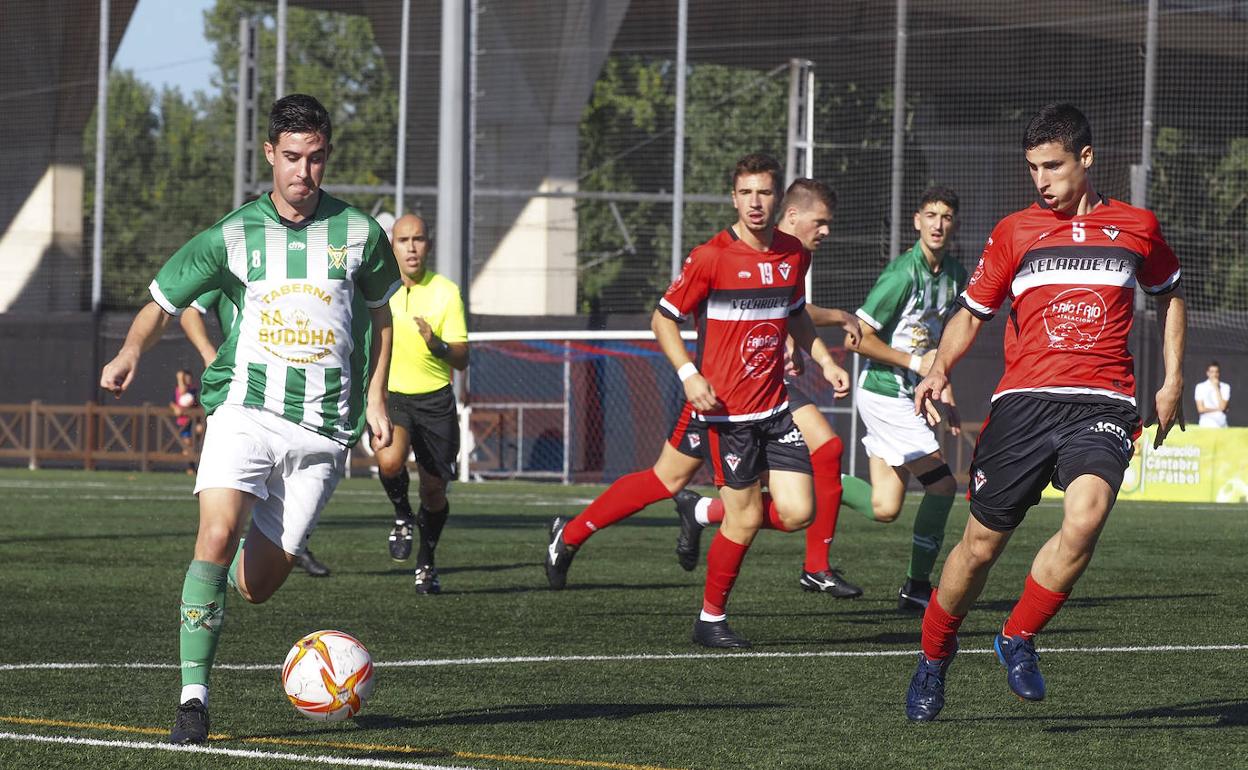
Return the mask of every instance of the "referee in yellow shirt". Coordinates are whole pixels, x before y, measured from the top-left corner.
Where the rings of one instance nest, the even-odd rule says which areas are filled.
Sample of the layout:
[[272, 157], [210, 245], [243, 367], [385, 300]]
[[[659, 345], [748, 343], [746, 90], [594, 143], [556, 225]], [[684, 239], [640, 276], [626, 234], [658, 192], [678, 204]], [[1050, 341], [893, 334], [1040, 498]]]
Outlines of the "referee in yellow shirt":
[[[463, 371], [470, 363], [464, 307], [458, 286], [426, 268], [431, 245], [423, 218], [408, 213], [396, 221], [393, 227], [393, 249], [404, 285], [389, 300], [394, 323], [393, 350], [388, 382], [388, 409], [393, 428], [392, 444], [376, 452], [380, 481], [395, 510], [395, 522], [389, 536], [389, 552], [394, 561], [406, 561], [411, 555], [414, 527], [420, 534], [414, 587], [419, 594], [439, 593], [440, 587], [434, 563], [434, 552], [449, 512], [446, 484], [456, 476], [460, 436], [456, 402], [451, 382], [451, 367]], [[420, 480], [420, 510], [414, 515], [408, 498], [409, 478], [406, 462], [410, 447], [416, 458]]]

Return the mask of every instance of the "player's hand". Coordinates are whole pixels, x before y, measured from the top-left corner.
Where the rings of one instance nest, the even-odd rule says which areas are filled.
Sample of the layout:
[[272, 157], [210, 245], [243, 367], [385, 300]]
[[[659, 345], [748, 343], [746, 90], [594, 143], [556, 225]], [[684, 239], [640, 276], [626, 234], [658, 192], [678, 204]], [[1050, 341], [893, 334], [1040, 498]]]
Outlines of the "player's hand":
[[824, 379], [833, 386], [836, 399], [843, 398], [849, 394], [850, 388], [850, 377], [848, 373], [833, 360], [829, 359], [827, 363], [823, 365], [822, 372]]
[[842, 319], [840, 324], [845, 333], [847, 343], [852, 347], [856, 348], [861, 341], [862, 337], [861, 327], [858, 318], [853, 314], [842, 311]]
[[796, 348], [791, 349], [786, 347], [785, 354], [785, 375], [791, 378], [799, 377], [804, 372], [804, 357], [800, 350]]
[[372, 438], [372, 446], [375, 451], [389, 447], [393, 438], [392, 425], [384, 401], [379, 404], [371, 399], [366, 409], [366, 419]]
[[936, 370], [930, 373], [920, 382], [915, 391], [915, 414], [924, 416], [929, 426], [933, 427], [942, 421], [934, 402], [943, 401], [946, 390], [949, 386], [948, 378], [943, 371]]
[[935, 360], [937, 351], [933, 349], [924, 354], [921, 359], [919, 374], [925, 377], [930, 372]]
[[132, 382], [137, 371], [137, 357], [122, 351], [103, 368], [100, 380], [100, 387], [112, 393], [115, 397], [119, 398]]
[[1181, 431], [1185, 431], [1185, 420], [1182, 403], [1182, 383], [1175, 385], [1165, 385], [1155, 393], [1155, 410], [1157, 417], [1157, 428], [1153, 448], [1160, 448], [1171, 429], [1177, 423]]
[[947, 387], [942, 393], [942, 399], [945, 404], [946, 417], [950, 433], [956, 437], [960, 435], [961, 431], [961, 424], [960, 413], [957, 406], [954, 401], [951, 387]]
[[705, 413], [715, 410], [721, 406], [712, 386], [703, 375], [697, 373], [685, 380], [683, 385], [688, 402], [693, 406], [696, 411]]
[[432, 328], [423, 316], [416, 315], [411, 317], [417, 325], [419, 333], [428, 345], [432, 340], [434, 335]]

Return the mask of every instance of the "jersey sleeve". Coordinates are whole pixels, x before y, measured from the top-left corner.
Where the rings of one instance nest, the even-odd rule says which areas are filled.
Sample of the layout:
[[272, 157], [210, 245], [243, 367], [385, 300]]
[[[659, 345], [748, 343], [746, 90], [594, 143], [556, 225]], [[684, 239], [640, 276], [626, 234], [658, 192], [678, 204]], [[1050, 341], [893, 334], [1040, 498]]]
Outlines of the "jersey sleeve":
[[658, 309], [665, 316], [678, 323], [683, 323], [688, 317], [709, 294], [713, 264], [715, 260], [713, 251], [706, 247], [697, 247], [687, 258], [681, 272], [668, 288], [660, 300]]
[[355, 277], [356, 282], [368, 307], [374, 310], [387, 304], [401, 284], [397, 266], [388, 240], [378, 224], [370, 219], [370, 239], [368, 251]]
[[227, 255], [220, 228], [215, 227], [198, 234], [179, 249], [161, 268], [148, 288], [153, 298], [166, 312], [176, 316], [207, 291], [221, 288], [223, 273], [228, 272]]
[[1146, 212], [1145, 226], [1149, 242], [1149, 253], [1145, 255], [1138, 274], [1138, 280], [1142, 290], [1151, 295], [1159, 295], [1172, 291], [1179, 282], [1181, 273], [1177, 257], [1162, 235], [1159, 223], [1151, 212]]
[[465, 312], [461, 294], [457, 286], [448, 280], [447, 285], [448, 295], [442, 327], [438, 335], [445, 343], [458, 343], [467, 342], [468, 336], [466, 327]]
[[856, 312], [857, 317], [878, 332], [897, 319], [908, 298], [912, 284], [911, 280], [902, 270], [885, 270], [868, 294], [862, 305]]
[[222, 291], [219, 289], [213, 289], [200, 295], [191, 303], [191, 307], [202, 314], [206, 314], [215, 308], [222, 297]]
[[1000, 222], [989, 237], [978, 264], [957, 302], [979, 319], [986, 321], [993, 317], [1009, 294], [1013, 276], [1017, 269], [1017, 258], [1013, 251], [1012, 227], [1008, 219]]

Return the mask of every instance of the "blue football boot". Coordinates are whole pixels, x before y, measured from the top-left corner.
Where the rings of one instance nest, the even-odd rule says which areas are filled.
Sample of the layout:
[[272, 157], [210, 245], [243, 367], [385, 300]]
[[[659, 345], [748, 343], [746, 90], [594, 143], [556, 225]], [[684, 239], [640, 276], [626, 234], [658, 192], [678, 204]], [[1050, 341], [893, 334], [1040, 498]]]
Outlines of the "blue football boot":
[[922, 651], [918, 656], [918, 666], [910, 682], [906, 697], [906, 717], [912, 721], [933, 721], [944, 706], [945, 697], [944, 692], [946, 671], [956, 654], [956, 650], [946, 658], [936, 661], [929, 660]]
[[1007, 680], [1010, 688], [1018, 697], [1030, 701], [1039, 701], [1044, 699], [1046, 690], [1045, 681], [1038, 667], [1039, 654], [1035, 650], [1034, 642], [1021, 636], [1006, 637], [999, 633], [994, 640], [994, 649], [998, 658], [1007, 671]]

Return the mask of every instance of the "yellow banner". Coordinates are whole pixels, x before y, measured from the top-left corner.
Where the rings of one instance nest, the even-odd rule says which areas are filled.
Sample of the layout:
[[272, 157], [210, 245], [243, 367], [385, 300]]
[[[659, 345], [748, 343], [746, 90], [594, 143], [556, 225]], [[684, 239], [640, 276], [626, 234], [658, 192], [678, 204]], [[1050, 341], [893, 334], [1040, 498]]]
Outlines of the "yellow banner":
[[[1186, 431], [1172, 430], [1161, 448], [1153, 448], [1156, 426], [1146, 427], [1135, 445], [1135, 452], [1125, 473], [1118, 500], [1194, 502], [1248, 503], [1248, 428], [1229, 428], [1225, 429], [1188, 427]], [[1060, 497], [1062, 493], [1050, 486], [1044, 492], [1044, 497]]]

